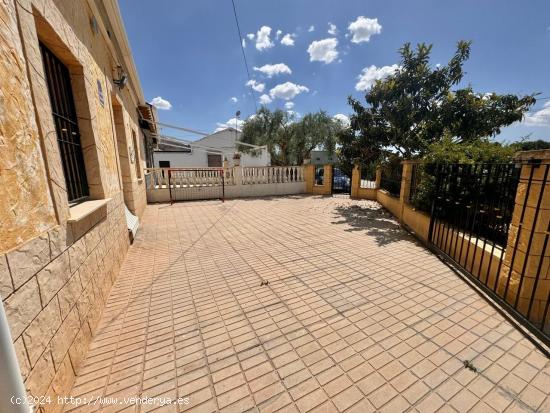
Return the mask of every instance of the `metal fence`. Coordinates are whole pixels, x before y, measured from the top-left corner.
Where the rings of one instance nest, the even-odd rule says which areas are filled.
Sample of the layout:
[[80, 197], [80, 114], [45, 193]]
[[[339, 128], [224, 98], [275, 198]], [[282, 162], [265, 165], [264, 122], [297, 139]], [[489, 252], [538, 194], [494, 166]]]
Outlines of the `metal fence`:
[[415, 163], [411, 165], [411, 176], [410, 189], [408, 197], [408, 202], [413, 203], [417, 196], [421, 181], [422, 174], [424, 167], [424, 165], [420, 163]]
[[[550, 222], [542, 220], [541, 203], [549, 194], [545, 194], [550, 165], [540, 165], [538, 171], [533, 166], [530, 176], [521, 179], [521, 164], [448, 164], [435, 167], [436, 181], [432, 207], [429, 234], [429, 242], [453, 261], [504, 308], [544, 341], [550, 342], [550, 322], [549, 318], [550, 286], [546, 280], [550, 273], [547, 252], [550, 234]], [[514, 225], [514, 233], [510, 235], [513, 217], [518, 217], [518, 211], [514, 212], [515, 207], [521, 207], [520, 219]], [[534, 221], [532, 228], [523, 224], [528, 213]], [[537, 241], [533, 242], [536, 226], [540, 226]], [[539, 255], [534, 257], [530, 254], [535, 244]], [[527, 205], [528, 200], [538, 200], [535, 207]], [[522, 189], [517, 193], [521, 181]]]
[[383, 166], [380, 183], [380, 188], [385, 190], [389, 192], [392, 196], [399, 197], [400, 195], [402, 176], [403, 167], [400, 163], [399, 165], [393, 165]]
[[219, 199], [223, 201], [225, 197], [225, 174], [223, 168], [172, 168], [168, 170], [168, 185], [171, 202], [202, 199]]
[[501, 246], [506, 246], [509, 226], [513, 211], [520, 170], [515, 164], [445, 164], [438, 165], [436, 171], [436, 182], [432, 215], [436, 220], [436, 226], [440, 222], [459, 231], [488, 242], [493, 242]]
[[361, 174], [360, 179], [360, 188], [375, 189], [376, 187], [376, 164], [369, 164], [371, 165], [362, 166], [360, 169]]

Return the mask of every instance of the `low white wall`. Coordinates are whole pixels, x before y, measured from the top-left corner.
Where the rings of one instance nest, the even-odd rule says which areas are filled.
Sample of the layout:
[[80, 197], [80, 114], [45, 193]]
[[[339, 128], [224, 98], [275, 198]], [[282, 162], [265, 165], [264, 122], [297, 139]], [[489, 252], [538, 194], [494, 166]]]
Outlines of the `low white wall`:
[[300, 194], [306, 192], [306, 182], [288, 182], [286, 183], [258, 184], [248, 185], [233, 185], [226, 187], [225, 193], [227, 198], [255, 197], [270, 196], [283, 195]]

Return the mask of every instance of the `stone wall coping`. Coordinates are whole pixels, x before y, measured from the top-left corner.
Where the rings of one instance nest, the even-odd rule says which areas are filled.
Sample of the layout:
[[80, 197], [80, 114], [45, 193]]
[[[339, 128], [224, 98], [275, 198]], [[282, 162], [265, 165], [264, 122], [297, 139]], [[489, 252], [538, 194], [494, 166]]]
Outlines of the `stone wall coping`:
[[70, 216], [68, 220], [69, 223], [74, 223], [80, 221], [102, 207], [106, 206], [111, 199], [112, 198], [104, 198], [106, 199], [91, 200], [80, 203], [74, 206], [70, 207]]
[[525, 160], [536, 159], [546, 161], [550, 160], [550, 150], [546, 149], [542, 150], [534, 150], [517, 152], [514, 157], [515, 158], [513, 159], [527, 161]]

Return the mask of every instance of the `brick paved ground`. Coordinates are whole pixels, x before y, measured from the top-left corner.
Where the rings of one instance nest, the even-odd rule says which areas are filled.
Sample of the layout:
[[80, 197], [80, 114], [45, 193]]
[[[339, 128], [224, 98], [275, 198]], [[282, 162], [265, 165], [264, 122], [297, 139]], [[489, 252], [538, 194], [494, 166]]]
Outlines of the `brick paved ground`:
[[[123, 400], [121, 396], [189, 397], [189, 403], [171, 406], [103, 406], [102, 411], [144, 411], [243, 412], [247, 411], [284, 412], [455, 411], [550, 411], [550, 362], [457, 276], [398, 227], [374, 202], [309, 196], [280, 198], [229, 201], [223, 204], [215, 201], [148, 206], [136, 242], [131, 248], [110, 297], [99, 328], [72, 392], [75, 397], [110, 396]], [[464, 360], [471, 360], [478, 373], [464, 368]], [[99, 408], [90, 406], [78, 410], [95, 411]], [[261, 287], [262, 279], [270, 283]]]

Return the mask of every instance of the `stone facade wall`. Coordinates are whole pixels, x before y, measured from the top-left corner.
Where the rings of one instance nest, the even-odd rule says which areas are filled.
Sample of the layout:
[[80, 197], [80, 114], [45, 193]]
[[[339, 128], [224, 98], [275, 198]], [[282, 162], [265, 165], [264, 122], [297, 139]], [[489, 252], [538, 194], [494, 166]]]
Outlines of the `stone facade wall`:
[[[139, 216], [146, 206], [145, 181], [137, 175], [145, 165], [141, 142], [143, 138], [138, 122], [137, 107], [145, 101], [137, 77], [131, 73], [126, 89], [120, 90], [113, 82], [118, 64], [132, 54], [125, 47], [125, 39], [115, 46], [121, 24], [118, 16], [109, 29], [101, 16], [107, 14], [112, 22], [113, 10], [118, 11], [115, 0], [103, 0], [108, 13], [98, 10], [96, 2], [91, 0], [5, 0], [0, 3], [0, 200], [0, 291], [25, 384], [31, 396], [54, 396], [67, 394], [99, 320], [106, 300], [126, 253], [129, 243], [123, 204]], [[39, 39], [69, 68], [91, 200], [103, 200], [100, 208], [78, 217], [68, 203], [66, 186], [39, 45]], [[121, 128], [115, 128], [114, 107], [119, 107], [124, 120]], [[41, 407], [42, 411], [58, 411], [63, 407], [52, 402]], [[93, 17], [97, 22], [97, 32], [91, 23]], [[132, 130], [136, 134], [137, 146], [132, 140]]]
[[29, 84], [26, 73], [26, 64], [22, 45], [18, 35], [17, 16], [13, 2], [0, 4], [0, 169], [0, 196], [2, 207], [0, 207], [0, 251], [8, 249], [42, 233], [55, 225], [55, 213], [47, 182]]
[[57, 411], [62, 408], [55, 401], [58, 395], [63, 396], [70, 390], [76, 373], [96, 327], [111, 287], [117, 276], [128, 247], [129, 241], [124, 214], [123, 195], [119, 193], [111, 201], [79, 223], [57, 226], [15, 249], [0, 256], [0, 284], [3, 301], [28, 394], [35, 396], [51, 396], [53, 403], [42, 406], [44, 411]]

